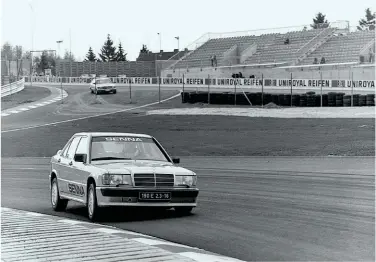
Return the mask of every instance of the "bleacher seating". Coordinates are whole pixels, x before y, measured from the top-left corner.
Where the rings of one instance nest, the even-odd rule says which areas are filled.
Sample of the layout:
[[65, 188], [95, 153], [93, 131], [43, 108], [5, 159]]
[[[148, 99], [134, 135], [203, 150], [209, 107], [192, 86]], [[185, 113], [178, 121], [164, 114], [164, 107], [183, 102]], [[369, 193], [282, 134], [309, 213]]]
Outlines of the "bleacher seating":
[[[257, 52], [252, 56], [248, 58], [245, 62], [247, 64], [252, 64], [286, 62], [291, 62], [297, 58], [299, 49], [301, 48], [315, 37], [322, 32], [323, 29], [316, 30], [300, 31], [295, 31], [284, 34], [276, 34], [274, 38], [269, 40], [258, 46]], [[288, 44], [284, 44], [284, 42], [288, 38], [291, 42]]]
[[195, 50], [189, 55], [184, 58], [175, 65], [175, 68], [200, 67], [206, 67], [211, 66], [211, 59], [210, 61], [211, 56], [216, 55], [218, 65], [221, 65], [223, 58], [223, 54], [232, 47], [236, 44], [247, 44], [251, 45], [255, 41], [256, 37], [254, 36], [243, 36], [239, 37], [219, 38], [211, 39]]
[[[235, 45], [240, 45], [238, 46], [257, 44], [257, 50], [255, 54], [245, 60], [244, 64], [252, 64], [267, 63], [291, 61], [296, 57], [296, 52], [317, 35], [323, 31], [319, 30], [297, 31], [289, 32], [285, 34], [265, 34], [258, 36], [246, 36], [222, 38], [217, 38], [211, 39], [173, 66], [177, 68], [208, 67], [211, 66], [211, 56], [216, 55], [218, 66], [224, 65], [223, 60], [224, 53]], [[290, 41], [290, 44], [283, 44], [288, 37]], [[244, 51], [244, 47], [239, 50]]]
[[323, 56], [326, 64], [334, 63], [359, 62], [359, 54], [361, 50], [365, 47], [365, 45], [375, 38], [375, 34], [374, 31], [356, 31], [344, 35], [338, 34], [333, 35], [330, 39], [308, 56], [299, 64], [306, 65], [313, 64], [314, 58], [318, 59], [319, 64]]

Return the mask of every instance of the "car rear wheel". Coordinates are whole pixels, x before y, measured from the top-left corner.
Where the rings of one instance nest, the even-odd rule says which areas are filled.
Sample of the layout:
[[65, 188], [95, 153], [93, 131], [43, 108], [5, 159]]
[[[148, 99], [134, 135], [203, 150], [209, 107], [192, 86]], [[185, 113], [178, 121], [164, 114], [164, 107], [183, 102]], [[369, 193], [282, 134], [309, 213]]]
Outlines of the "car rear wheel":
[[66, 209], [68, 202], [68, 200], [66, 199], [61, 199], [59, 193], [57, 178], [55, 177], [52, 182], [51, 185], [51, 204], [54, 211], [63, 211]]
[[95, 186], [92, 182], [89, 186], [87, 204], [88, 212], [88, 216], [91, 221], [97, 221], [99, 218], [100, 212], [99, 208], [97, 204], [97, 200]]
[[188, 215], [192, 212], [193, 208], [194, 207], [176, 207], [174, 208], [177, 214], [182, 215]]
[[113, 93], [116, 94], [117, 92], [117, 90], [114, 90]]

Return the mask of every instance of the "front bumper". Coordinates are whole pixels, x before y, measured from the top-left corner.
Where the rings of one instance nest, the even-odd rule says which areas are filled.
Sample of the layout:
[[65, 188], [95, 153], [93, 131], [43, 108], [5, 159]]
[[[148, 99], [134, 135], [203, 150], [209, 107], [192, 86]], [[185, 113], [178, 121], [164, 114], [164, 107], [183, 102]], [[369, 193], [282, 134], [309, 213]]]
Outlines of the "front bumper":
[[[199, 193], [199, 189], [195, 188], [127, 188], [101, 187], [97, 187], [97, 198], [98, 206], [123, 206], [158, 207], [171, 207], [179, 206], [197, 207], [197, 198]], [[139, 193], [148, 193], [151, 192], [171, 192], [171, 199], [167, 200], [139, 200]]]

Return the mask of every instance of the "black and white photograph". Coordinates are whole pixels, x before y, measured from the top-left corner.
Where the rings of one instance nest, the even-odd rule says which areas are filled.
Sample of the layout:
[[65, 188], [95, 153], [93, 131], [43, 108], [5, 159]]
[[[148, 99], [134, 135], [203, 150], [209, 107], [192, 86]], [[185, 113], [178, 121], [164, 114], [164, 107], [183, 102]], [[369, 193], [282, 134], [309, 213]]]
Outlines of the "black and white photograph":
[[0, 262], [229, 262], [262, 261], [375, 261], [375, 116], [375, 37], [376, 6], [374, 1], [241, 0], [229, 1], [216, 0], [1, 0], [1, 148], [0, 195], [1, 203]]

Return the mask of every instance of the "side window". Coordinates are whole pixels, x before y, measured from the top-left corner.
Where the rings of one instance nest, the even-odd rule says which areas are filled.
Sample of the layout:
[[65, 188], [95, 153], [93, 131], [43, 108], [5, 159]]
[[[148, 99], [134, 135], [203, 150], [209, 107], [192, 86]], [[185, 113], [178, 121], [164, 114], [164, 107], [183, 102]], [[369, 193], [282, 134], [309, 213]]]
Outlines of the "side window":
[[64, 156], [69, 159], [73, 159], [74, 155], [81, 137], [75, 137], [72, 141], [71, 145], [70, 145], [66, 155]]
[[87, 150], [87, 146], [88, 138], [86, 137], [82, 137], [78, 145], [77, 149], [76, 154], [88, 154]]
[[71, 144], [72, 140], [70, 140], [67, 144], [63, 150], [61, 154], [61, 156], [65, 157], [69, 148]]

